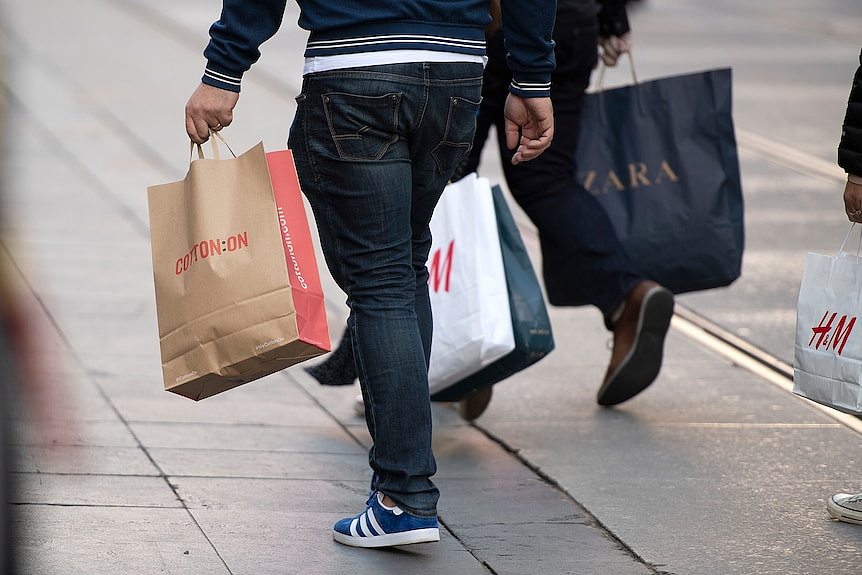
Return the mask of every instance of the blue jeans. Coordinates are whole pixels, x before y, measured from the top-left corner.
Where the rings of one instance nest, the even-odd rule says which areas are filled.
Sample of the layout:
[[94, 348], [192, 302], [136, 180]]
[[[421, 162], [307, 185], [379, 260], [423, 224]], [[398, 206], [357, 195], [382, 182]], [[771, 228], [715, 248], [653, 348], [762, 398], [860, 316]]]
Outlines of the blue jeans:
[[439, 492], [430, 478], [437, 470], [431, 446], [431, 416], [427, 372], [431, 344], [432, 322], [426, 263], [431, 244], [429, 224], [435, 205], [454, 170], [471, 149], [481, 95], [482, 65], [469, 63], [406, 63], [346, 69], [306, 75], [289, 139], [302, 188], [312, 207], [327, 265], [338, 285], [345, 291], [350, 312], [348, 323], [366, 410], [366, 419], [373, 443], [368, 459], [378, 478], [377, 488], [415, 516], [435, 515]]

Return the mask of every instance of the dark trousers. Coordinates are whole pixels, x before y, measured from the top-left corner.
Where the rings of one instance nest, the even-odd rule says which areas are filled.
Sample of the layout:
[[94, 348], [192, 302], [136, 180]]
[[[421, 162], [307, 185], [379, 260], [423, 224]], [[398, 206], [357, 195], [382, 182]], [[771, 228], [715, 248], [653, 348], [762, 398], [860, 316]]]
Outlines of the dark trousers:
[[467, 163], [459, 168], [457, 177], [476, 170], [482, 149], [492, 125], [496, 127], [499, 147], [507, 183], [514, 198], [538, 229], [543, 253], [543, 273], [550, 303], [561, 306], [587, 302], [598, 307], [610, 326], [610, 317], [641, 278], [630, 271], [630, 263], [601, 204], [577, 182], [575, 154], [582, 107], [591, 72], [597, 61], [598, 24], [595, 18], [572, 20], [558, 14], [555, 33], [557, 68], [552, 77], [552, 99], [555, 117], [555, 135], [552, 145], [537, 159], [515, 166], [511, 164], [512, 151], [506, 149], [503, 111], [511, 75], [505, 61], [505, 51], [501, 32], [490, 38], [487, 46], [489, 61], [484, 73], [483, 96], [473, 148]]
[[482, 65], [465, 63], [414, 63], [364, 67], [306, 75], [289, 141], [295, 156], [299, 180], [315, 216], [326, 262], [336, 282], [345, 291], [350, 312], [348, 327], [365, 404], [367, 425], [374, 443], [368, 458], [377, 478], [377, 487], [411, 514], [434, 515], [439, 493], [430, 478], [437, 470], [431, 447], [431, 412], [427, 373], [432, 333], [432, 322], [426, 263], [431, 244], [429, 223], [436, 204], [455, 167], [462, 162], [472, 143], [481, 92]]

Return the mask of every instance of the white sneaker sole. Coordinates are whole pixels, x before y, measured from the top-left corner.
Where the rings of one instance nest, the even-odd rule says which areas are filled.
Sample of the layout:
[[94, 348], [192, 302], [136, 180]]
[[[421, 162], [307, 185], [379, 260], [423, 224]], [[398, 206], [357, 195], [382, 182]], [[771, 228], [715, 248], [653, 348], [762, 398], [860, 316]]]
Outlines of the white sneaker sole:
[[862, 513], [855, 512], [844, 507], [835, 502], [833, 498], [830, 497], [827, 501], [827, 512], [834, 518], [841, 521], [854, 524], [862, 525]]
[[426, 528], [404, 532], [365, 537], [356, 537], [333, 530], [333, 539], [337, 542], [349, 546], [367, 548], [374, 548], [407, 545], [412, 544], [434, 542], [439, 542], [440, 538], [438, 528]]

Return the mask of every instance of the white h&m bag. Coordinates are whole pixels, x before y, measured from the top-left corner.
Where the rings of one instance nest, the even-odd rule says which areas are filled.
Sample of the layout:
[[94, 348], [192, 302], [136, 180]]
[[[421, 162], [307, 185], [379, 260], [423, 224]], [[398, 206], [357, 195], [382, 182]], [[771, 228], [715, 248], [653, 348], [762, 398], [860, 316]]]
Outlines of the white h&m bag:
[[430, 275], [429, 286], [434, 328], [429, 373], [429, 386], [432, 396], [515, 350], [514, 334], [505, 273], [491, 187], [487, 179], [471, 174], [447, 186], [436, 208], [430, 225], [433, 239], [428, 265]]
[[862, 258], [845, 252], [845, 247], [855, 225], [853, 224], [836, 256], [808, 253], [797, 306], [794, 378], [794, 393], [847, 413], [862, 415], [862, 325], [859, 319], [862, 314]]

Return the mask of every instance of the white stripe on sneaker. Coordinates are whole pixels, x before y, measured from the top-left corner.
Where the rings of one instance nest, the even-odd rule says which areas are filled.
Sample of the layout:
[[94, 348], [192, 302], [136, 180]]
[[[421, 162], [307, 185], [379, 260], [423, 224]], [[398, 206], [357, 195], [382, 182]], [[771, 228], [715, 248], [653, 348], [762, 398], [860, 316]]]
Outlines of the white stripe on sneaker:
[[354, 518], [351, 523], [350, 526], [350, 532], [351, 536], [356, 537], [360, 537], [360, 536], [356, 529], [358, 521], [358, 518]]
[[375, 534], [371, 532], [368, 526], [367, 518], [364, 513], [360, 518], [360, 524], [359, 531], [362, 536], [374, 536]]
[[369, 521], [371, 525], [378, 535], [383, 535], [387, 533], [382, 529], [375, 516], [371, 507], [369, 507], [366, 512]]

